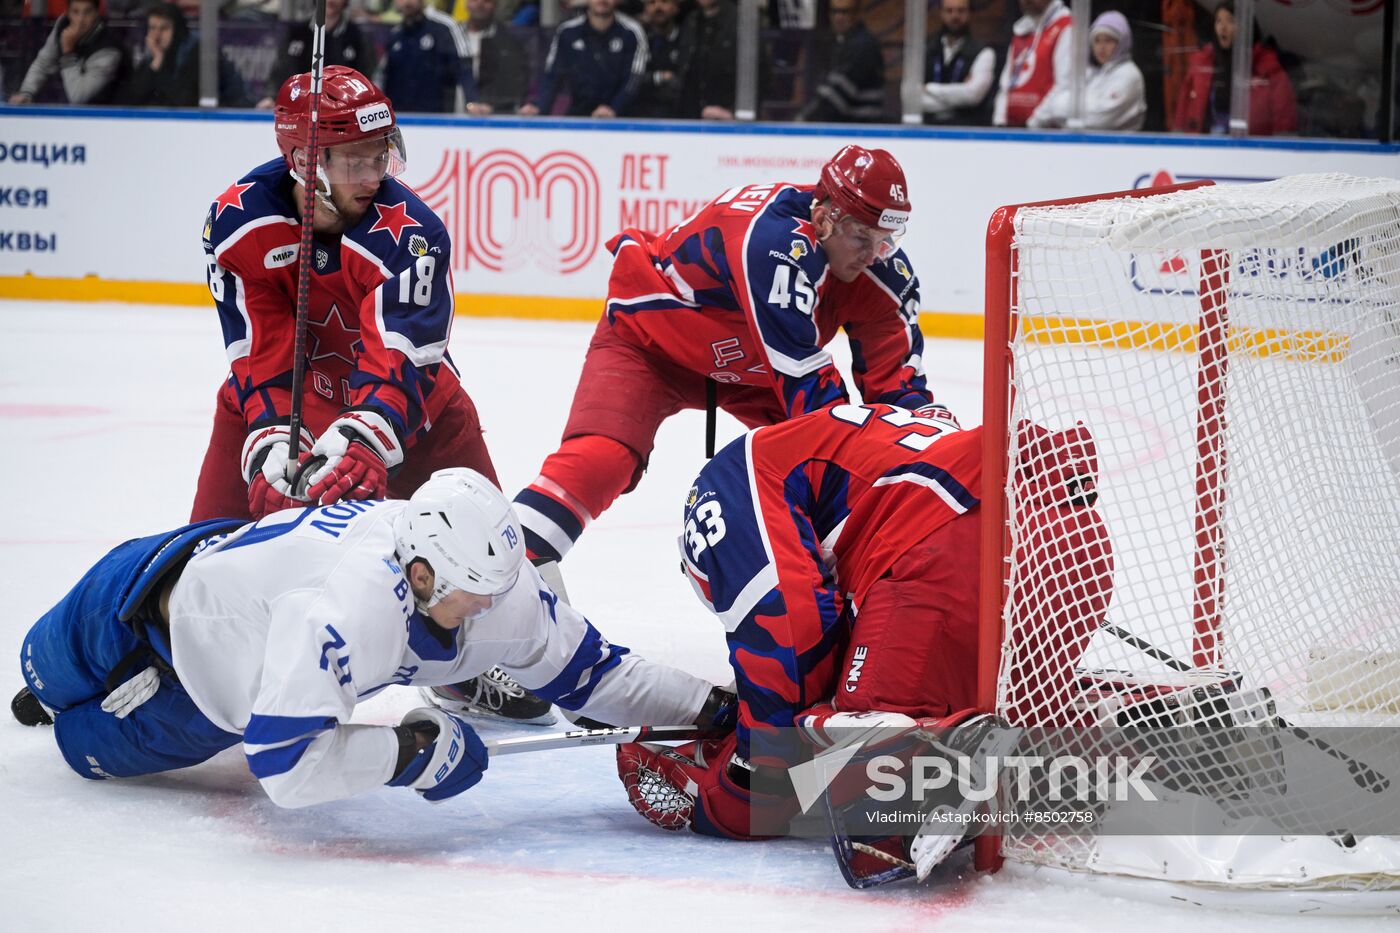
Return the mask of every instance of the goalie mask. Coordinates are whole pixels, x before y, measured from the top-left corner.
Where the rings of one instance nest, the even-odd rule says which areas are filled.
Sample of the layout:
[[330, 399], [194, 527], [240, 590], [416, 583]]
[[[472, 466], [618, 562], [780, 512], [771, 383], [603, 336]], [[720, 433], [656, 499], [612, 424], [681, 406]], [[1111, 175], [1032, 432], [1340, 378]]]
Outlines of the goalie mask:
[[457, 589], [481, 596], [500, 596], [515, 584], [525, 552], [522, 530], [509, 502], [485, 476], [465, 467], [436, 471], [412, 496], [394, 526], [397, 556], [405, 571], [414, 560], [423, 559], [435, 574], [434, 590], [429, 600], [419, 602], [420, 609], [429, 609]]
[[814, 194], [816, 201], [829, 203], [838, 223], [855, 223], [870, 228], [872, 233], [881, 237], [875, 256], [880, 261], [888, 260], [894, 254], [907, 227], [911, 211], [906, 178], [898, 161], [886, 150], [847, 145], [823, 166]]
[[[322, 151], [318, 161], [317, 186], [322, 202], [329, 205], [332, 185], [370, 178], [376, 181], [399, 175], [407, 165], [404, 144], [391, 103], [385, 94], [360, 72], [345, 66], [327, 66], [324, 71], [317, 123], [317, 147]], [[290, 76], [279, 91], [275, 109], [275, 132], [279, 147], [295, 181], [304, 185], [305, 154], [310, 145], [312, 74], [306, 73]]]

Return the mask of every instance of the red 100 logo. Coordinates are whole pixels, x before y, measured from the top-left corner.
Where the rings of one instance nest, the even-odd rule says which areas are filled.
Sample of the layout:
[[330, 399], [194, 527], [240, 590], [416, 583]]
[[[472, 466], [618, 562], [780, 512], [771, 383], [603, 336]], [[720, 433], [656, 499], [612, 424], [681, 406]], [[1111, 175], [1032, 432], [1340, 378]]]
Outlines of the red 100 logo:
[[590, 162], [573, 152], [550, 152], [534, 160], [514, 150], [497, 149], [481, 153], [447, 150], [434, 174], [414, 190], [444, 220], [454, 244], [452, 267], [467, 270], [474, 264], [495, 272], [512, 272], [531, 264], [550, 274], [567, 274], [579, 271], [593, 259], [599, 245], [599, 180]]

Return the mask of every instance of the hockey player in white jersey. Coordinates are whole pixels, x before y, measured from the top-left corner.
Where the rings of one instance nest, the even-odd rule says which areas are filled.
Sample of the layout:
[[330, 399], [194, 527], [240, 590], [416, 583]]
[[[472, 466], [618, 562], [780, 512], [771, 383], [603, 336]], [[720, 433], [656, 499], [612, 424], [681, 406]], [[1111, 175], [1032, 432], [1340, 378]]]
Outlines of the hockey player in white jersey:
[[96, 564], [76, 587], [34, 625], [20, 649], [26, 687], [12, 705], [18, 719], [31, 723], [52, 717], [58, 746], [69, 765], [85, 778], [131, 776], [189, 766], [241, 741], [250, 769], [276, 804], [292, 807], [349, 797], [385, 784], [411, 787], [430, 801], [452, 797], [479, 782], [488, 764], [486, 750], [466, 721], [436, 706], [413, 710], [395, 727], [350, 723], [357, 702], [391, 685], [429, 686], [459, 682], [498, 665], [533, 692], [591, 720], [612, 724], [710, 723], [722, 695], [706, 682], [611, 645], [581, 613], [559, 599], [527, 560], [518, 521], [505, 497], [479, 473], [455, 468], [438, 472], [407, 501], [360, 501], [275, 513], [253, 524], [218, 519], [120, 545]]

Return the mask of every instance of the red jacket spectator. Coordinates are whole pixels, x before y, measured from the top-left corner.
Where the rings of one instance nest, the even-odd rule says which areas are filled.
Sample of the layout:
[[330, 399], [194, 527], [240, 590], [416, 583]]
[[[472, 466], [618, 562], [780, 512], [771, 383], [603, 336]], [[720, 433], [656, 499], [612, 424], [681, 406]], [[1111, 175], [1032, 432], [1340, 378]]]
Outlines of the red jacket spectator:
[[[1298, 122], [1294, 90], [1273, 49], [1256, 43], [1254, 47], [1248, 123], [1248, 133], [1252, 136], [1266, 136], [1292, 133], [1297, 130]], [[1193, 133], [1210, 132], [1217, 121], [1212, 114], [1228, 123], [1229, 103], [1229, 62], [1225, 62], [1225, 74], [1213, 109], [1212, 104], [1212, 86], [1216, 72], [1216, 46], [1209, 43], [1192, 55], [1185, 83], [1178, 98], [1173, 127], [1177, 131]]]
[[[1216, 42], [1207, 44], [1191, 56], [1187, 73], [1176, 102], [1172, 128], [1177, 131], [1196, 133], [1228, 133], [1232, 78], [1231, 58], [1236, 29], [1233, 0], [1223, 0], [1216, 8], [1214, 19]], [[1252, 136], [1266, 136], [1295, 132], [1298, 124], [1294, 90], [1274, 51], [1257, 42], [1253, 45], [1249, 106], [1248, 133]]]

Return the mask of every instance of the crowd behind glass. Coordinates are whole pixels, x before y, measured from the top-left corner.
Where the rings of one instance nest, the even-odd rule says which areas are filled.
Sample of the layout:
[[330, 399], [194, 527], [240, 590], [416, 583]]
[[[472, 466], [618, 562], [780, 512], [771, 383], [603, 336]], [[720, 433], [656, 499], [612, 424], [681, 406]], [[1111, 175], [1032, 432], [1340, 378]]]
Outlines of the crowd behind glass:
[[[1394, 0], [1349, 0], [1309, 5], [1270, 0], [930, 0], [799, 0], [327, 0], [327, 63], [351, 65], [379, 82], [400, 112], [823, 122], [920, 122], [933, 125], [1395, 139]], [[311, 32], [305, 0], [246, 0], [200, 10], [197, 1], [139, 0], [0, 0], [0, 74], [7, 102], [170, 107], [270, 107], [283, 79], [309, 67]], [[923, 38], [906, 47], [906, 34]]]

